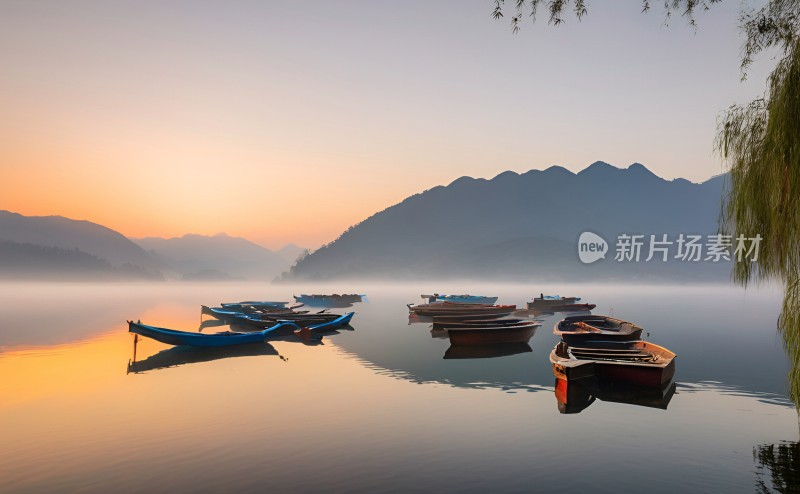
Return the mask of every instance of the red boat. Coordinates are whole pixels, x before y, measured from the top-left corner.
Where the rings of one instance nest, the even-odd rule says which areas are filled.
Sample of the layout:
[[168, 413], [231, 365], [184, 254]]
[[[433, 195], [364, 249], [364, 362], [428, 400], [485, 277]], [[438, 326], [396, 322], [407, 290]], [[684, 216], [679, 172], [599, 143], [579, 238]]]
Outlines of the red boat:
[[582, 347], [570, 346], [562, 342], [556, 345], [550, 355], [550, 359], [555, 376], [560, 379], [571, 380], [594, 376], [600, 379], [605, 379], [643, 386], [660, 386], [674, 377], [676, 354], [663, 347], [642, 340], [620, 344]]

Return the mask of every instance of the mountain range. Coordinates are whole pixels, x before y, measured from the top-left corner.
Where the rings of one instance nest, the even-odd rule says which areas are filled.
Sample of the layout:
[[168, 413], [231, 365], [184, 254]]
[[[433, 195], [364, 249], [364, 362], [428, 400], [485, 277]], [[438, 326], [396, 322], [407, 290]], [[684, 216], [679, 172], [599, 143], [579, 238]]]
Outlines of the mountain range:
[[[504, 172], [489, 180], [462, 177], [445, 186], [440, 186], [412, 196], [350, 228], [337, 239], [303, 258], [283, 276], [283, 280], [323, 280], [349, 278], [413, 279], [428, 278], [486, 278], [518, 280], [530, 279], [588, 281], [616, 279], [728, 280], [731, 263], [690, 262], [673, 259], [673, 249], [668, 262], [643, 262], [648, 253], [645, 249], [640, 262], [614, 262], [614, 243], [620, 234], [656, 235], [659, 240], [664, 233], [674, 241], [680, 233], [707, 235], [716, 233], [725, 176], [718, 176], [697, 185], [684, 179], [664, 180], [639, 163], [621, 169], [599, 160], [576, 174], [558, 166], [522, 173]], [[577, 254], [577, 239], [585, 230], [598, 234], [608, 242], [610, 252], [604, 259], [592, 264], [581, 264]]]
[[179, 237], [166, 239], [154, 237], [135, 239], [133, 241], [163, 263], [182, 273], [185, 278], [198, 281], [245, 279], [270, 281], [289, 266], [292, 262], [278, 252], [274, 252], [243, 238], [230, 236], [222, 233], [212, 236], [205, 236], [194, 234], [189, 234]]
[[71, 280], [149, 280], [182, 279], [193, 281], [249, 280], [270, 281], [290, 266], [304, 250], [293, 243], [275, 252], [241, 238], [220, 234], [212, 236], [192, 235], [169, 239], [156, 238], [130, 239], [112, 229], [87, 221], [69, 219], [59, 216], [27, 216], [0, 210], [0, 279]]
[[[128, 239], [118, 232], [98, 224], [55, 216], [31, 217], [0, 210], [0, 279], [179, 279], [195, 281], [274, 280], [279, 274], [281, 281], [311, 281], [345, 279], [405, 280], [450, 278], [587, 281], [626, 280], [720, 281], [729, 279], [730, 263], [676, 261], [671, 251], [669, 262], [646, 262], [646, 245], [640, 262], [615, 262], [614, 257], [615, 240], [623, 234], [667, 236], [674, 241], [679, 234], [710, 235], [716, 233], [725, 176], [718, 176], [698, 184], [682, 179], [664, 180], [639, 163], [621, 169], [599, 160], [576, 174], [558, 166], [522, 173], [504, 172], [491, 179], [464, 177], [412, 196], [349, 228], [334, 241], [310, 253], [292, 243], [275, 252], [242, 238], [221, 234], [210, 236], [190, 234], [181, 237]], [[608, 242], [605, 259], [583, 265], [577, 255], [577, 242], [582, 231], [598, 234]]]

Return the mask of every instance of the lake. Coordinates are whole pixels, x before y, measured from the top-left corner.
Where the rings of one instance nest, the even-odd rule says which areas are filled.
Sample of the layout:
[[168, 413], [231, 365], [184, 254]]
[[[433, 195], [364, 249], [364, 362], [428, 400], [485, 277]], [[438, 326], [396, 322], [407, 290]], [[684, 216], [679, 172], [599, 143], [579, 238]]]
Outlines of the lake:
[[[316, 287], [244, 284], [0, 284], [0, 492], [228, 492], [232, 491], [509, 492], [745, 492], [798, 489], [798, 416], [786, 393], [787, 360], [775, 328], [782, 295], [777, 288], [743, 289], [731, 286], [495, 285], [443, 282], [440, 286], [349, 284]], [[609, 314], [643, 325], [648, 339], [677, 353], [675, 389], [653, 400], [640, 396], [594, 395], [573, 413], [561, 413], [554, 391], [555, 379], [547, 356], [557, 341], [551, 330], [561, 316], [546, 316], [525, 350], [506, 356], [477, 355], [454, 350], [425, 323], [410, 323], [406, 306], [433, 290], [443, 293], [476, 293], [501, 296], [499, 302], [521, 305], [539, 292], [578, 296], [596, 305], [595, 314]], [[199, 305], [250, 299], [289, 299], [300, 292], [365, 293], [368, 301], [354, 305], [353, 326], [312, 345], [287, 338], [238, 351], [208, 352], [176, 350], [142, 337], [135, 348], [125, 319], [176, 329], [196, 330], [201, 320]]]

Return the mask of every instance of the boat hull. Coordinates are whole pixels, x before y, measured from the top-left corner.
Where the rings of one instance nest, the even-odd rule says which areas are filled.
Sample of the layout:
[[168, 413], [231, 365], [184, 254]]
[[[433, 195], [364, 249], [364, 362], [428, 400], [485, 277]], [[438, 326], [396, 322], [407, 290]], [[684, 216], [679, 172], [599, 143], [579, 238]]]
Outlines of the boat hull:
[[675, 371], [675, 361], [671, 360], [666, 366], [661, 367], [630, 363], [603, 363], [599, 362], [595, 363], [595, 372], [598, 378], [616, 381], [626, 383], [633, 385], [649, 387], [657, 387], [669, 381], [674, 377]]
[[504, 343], [527, 343], [533, 335], [536, 327], [534, 324], [522, 327], [499, 327], [493, 328], [448, 330], [448, 335], [452, 345], [480, 345]]
[[432, 303], [437, 301], [442, 302], [447, 302], [467, 304], [475, 304], [492, 305], [496, 303], [499, 297], [474, 296], [466, 295], [461, 296], [451, 295], [424, 295], [421, 297], [428, 300]]
[[526, 304], [528, 310], [540, 309], [541, 310], [552, 310], [551, 307], [555, 306], [576, 304], [580, 299], [580, 297], [564, 297], [562, 298], [547, 298], [543, 299], [539, 298], [535, 298]]
[[472, 304], [466, 304], [450, 305], [446, 303], [442, 303], [440, 307], [435, 304], [431, 304], [427, 306], [409, 306], [409, 311], [419, 316], [435, 317], [440, 316], [456, 316], [468, 318], [465, 316], [480, 316], [493, 315], [499, 317], [511, 314], [516, 310], [516, 306], [487, 306], [475, 304], [471, 307]]
[[643, 341], [637, 341], [623, 347], [608, 344], [590, 348], [572, 348], [561, 342], [551, 351], [550, 359], [555, 377], [571, 381], [591, 377], [603, 380], [644, 387], [660, 386], [673, 379], [675, 371], [675, 354], [665, 348]]
[[312, 330], [317, 332], [332, 331], [337, 329], [348, 325], [354, 315], [354, 312], [349, 312], [335, 319], [330, 321], [311, 325], [307, 327]]

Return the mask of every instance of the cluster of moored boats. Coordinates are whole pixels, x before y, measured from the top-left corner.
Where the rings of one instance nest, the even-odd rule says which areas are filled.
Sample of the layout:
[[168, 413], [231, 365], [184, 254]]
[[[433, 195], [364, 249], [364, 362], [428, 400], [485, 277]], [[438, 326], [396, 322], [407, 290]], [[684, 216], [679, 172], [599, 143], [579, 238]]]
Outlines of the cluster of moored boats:
[[[289, 302], [263, 301], [240, 301], [242, 302], [223, 303], [218, 307], [201, 306], [201, 315], [208, 315], [236, 330], [213, 333], [191, 332], [145, 325], [140, 322], [128, 321], [130, 332], [168, 344], [201, 347], [216, 347], [263, 342], [271, 338], [282, 337], [293, 335], [307, 341], [320, 339], [325, 332], [330, 332], [349, 325], [355, 313], [335, 314], [325, 309], [317, 311], [301, 310], [303, 303], [288, 306]], [[315, 295], [315, 300], [323, 301], [325, 296]], [[342, 297], [336, 295], [333, 301], [338, 302]], [[205, 326], [201, 323], [201, 331]]]
[[527, 315], [560, 312], [587, 311], [593, 309], [595, 304], [578, 304], [579, 297], [544, 296], [535, 297], [526, 304], [526, 309], [520, 309], [515, 305], [496, 305], [497, 297], [474, 295], [424, 295], [420, 295], [427, 303], [414, 305], [408, 304], [411, 317], [432, 318], [432, 332], [445, 332], [453, 345], [487, 345], [513, 343], [528, 343], [537, 327], [541, 326], [541, 321], [528, 319]]
[[594, 315], [589, 312], [596, 305], [579, 303], [580, 298], [541, 295], [526, 303], [526, 309], [519, 309], [514, 305], [496, 305], [497, 297], [466, 295], [435, 295], [421, 295], [428, 303], [408, 306], [412, 319], [431, 318], [433, 333], [446, 333], [452, 345], [489, 345], [528, 342], [542, 321], [519, 317], [559, 312], [583, 312], [563, 319], [555, 325], [554, 332], [561, 340], [550, 353], [550, 361], [557, 380], [556, 387], [566, 389], [566, 383], [588, 378], [629, 385], [660, 388], [671, 382], [675, 369], [675, 354], [664, 347], [642, 340], [643, 328], [633, 323], [608, 316]]
[[[448, 299], [415, 305], [407, 304], [412, 316], [432, 318], [432, 331], [445, 331], [452, 345], [488, 345], [502, 343], [527, 343], [533, 335], [535, 329], [542, 325], [539, 321], [510, 317], [517, 309], [516, 305], [499, 305], [471, 301], [476, 300], [498, 299], [494, 297], [458, 296], [462, 299], [457, 301]], [[431, 298], [423, 294], [423, 298]]]
[[[578, 297], [545, 296], [533, 297], [522, 310], [515, 305], [496, 304], [498, 297], [471, 295], [422, 295], [425, 303], [408, 305], [410, 322], [431, 322], [432, 336], [449, 338], [451, 345], [444, 358], [473, 358], [508, 355], [531, 350], [528, 342], [543, 321], [528, 317], [559, 312], [581, 313], [569, 315], [555, 324], [554, 332], [560, 339], [549, 355], [556, 381], [555, 387], [560, 409], [566, 413], [578, 412], [596, 397], [618, 400], [630, 393], [637, 397], [647, 397], [647, 406], [665, 406], [674, 391], [675, 354], [668, 349], [642, 339], [643, 328], [633, 323], [612, 317], [591, 314], [594, 304], [581, 303]], [[329, 312], [330, 307], [349, 306], [362, 300], [362, 295], [303, 295], [294, 297], [296, 303], [269, 301], [247, 301], [222, 303], [217, 307], [201, 306], [201, 315], [213, 318], [203, 322], [198, 332], [180, 331], [129, 321], [129, 331], [170, 345], [201, 347], [220, 347], [296, 337], [306, 341], [321, 339], [323, 334], [348, 326], [355, 312], [340, 314]], [[233, 330], [215, 333], [202, 333], [206, 326], [227, 325]], [[308, 310], [307, 305], [327, 306], [321, 310]], [[614, 382], [636, 387], [635, 391], [617, 386]]]

